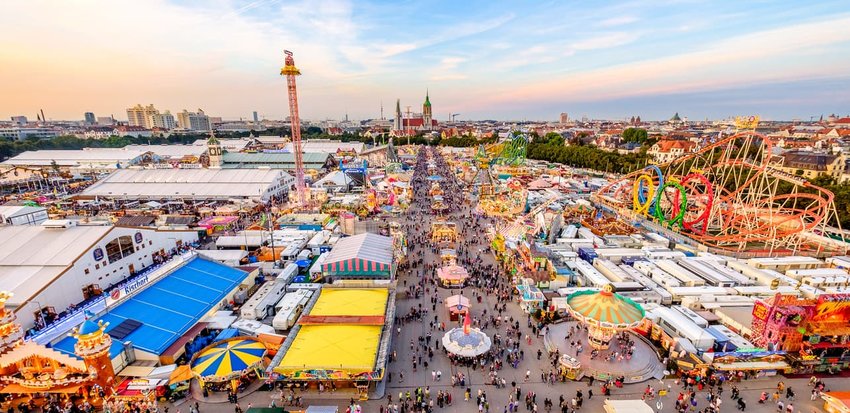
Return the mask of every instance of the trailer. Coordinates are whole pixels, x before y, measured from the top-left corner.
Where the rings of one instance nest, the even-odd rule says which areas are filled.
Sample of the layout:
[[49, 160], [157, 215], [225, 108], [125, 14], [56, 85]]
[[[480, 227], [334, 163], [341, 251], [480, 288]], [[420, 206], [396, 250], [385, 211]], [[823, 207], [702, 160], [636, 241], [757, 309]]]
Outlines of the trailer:
[[691, 287], [682, 286], [680, 287], [670, 287], [666, 289], [671, 293], [673, 303], [681, 303], [683, 297], [688, 296], [717, 295], [735, 295], [738, 293], [732, 288], [707, 286]]
[[644, 252], [642, 250], [635, 248], [598, 248], [596, 251], [596, 256], [600, 258], [606, 259], [616, 264], [620, 263], [624, 257], [637, 257], [644, 256]]
[[737, 283], [730, 279], [720, 272], [691, 257], [690, 259], [683, 259], [678, 262], [680, 266], [689, 271], [704, 279], [707, 284], [712, 286], [727, 287], [733, 287]]
[[648, 277], [631, 266], [624, 264], [620, 264], [620, 269], [627, 273], [632, 279], [646, 287], [648, 289], [659, 295], [659, 304], [664, 305], [672, 305], [672, 295], [665, 289]]
[[560, 237], [566, 239], [575, 239], [578, 233], [578, 229], [579, 228], [574, 225], [567, 225], [561, 232]]
[[850, 269], [850, 256], [838, 256], [834, 257], [826, 258], [825, 261], [827, 264], [834, 268], [845, 269]]
[[747, 264], [759, 269], [772, 269], [783, 273], [789, 270], [807, 269], [822, 268], [828, 265], [824, 262], [814, 257], [798, 256], [788, 256], [786, 257], [773, 257], [751, 258], [747, 260]]
[[278, 331], [284, 331], [289, 329], [294, 326], [305, 306], [313, 295], [313, 291], [306, 289], [301, 289], [297, 291], [288, 293], [280, 300], [276, 306], [277, 312], [272, 322], [274, 329]]
[[671, 260], [651, 260], [657, 267], [663, 270], [677, 279], [685, 286], [692, 287], [701, 286], [706, 284], [705, 280], [684, 268], [677, 263]]
[[800, 281], [803, 277], [845, 277], [849, 275], [844, 269], [836, 268], [818, 268], [814, 269], [809, 269], [789, 270], [785, 272], [786, 275]]
[[593, 262], [593, 267], [597, 269], [602, 274], [612, 282], [618, 283], [626, 281], [632, 281], [631, 277], [613, 262], [603, 258], [596, 258]]
[[687, 339], [697, 350], [706, 351], [712, 348], [716, 338], [682, 314], [670, 308], [664, 307], [658, 307], [651, 311], [652, 316], [656, 324], [673, 336]]
[[580, 277], [582, 286], [588, 286], [600, 288], [610, 283], [610, 281], [590, 264], [587, 261], [581, 260], [567, 263], [568, 268], [572, 269]]
[[274, 281], [268, 281], [261, 285], [257, 291], [250, 297], [240, 309], [240, 314], [243, 319], [252, 320], [260, 320], [270, 315], [274, 310], [275, 305], [285, 293], [286, 289], [286, 283]]
[[695, 313], [694, 311], [680, 305], [675, 305], [671, 307], [671, 308], [677, 311], [683, 315], [688, 318], [695, 324], [703, 328], [709, 327], [708, 321], [704, 318]]

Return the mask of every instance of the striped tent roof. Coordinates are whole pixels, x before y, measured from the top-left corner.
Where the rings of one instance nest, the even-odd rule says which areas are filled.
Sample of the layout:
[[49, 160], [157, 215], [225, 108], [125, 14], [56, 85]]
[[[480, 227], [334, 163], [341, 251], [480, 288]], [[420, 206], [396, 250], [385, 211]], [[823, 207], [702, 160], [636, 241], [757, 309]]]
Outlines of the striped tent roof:
[[599, 291], [587, 290], [570, 294], [567, 298], [567, 303], [572, 314], [585, 322], [617, 328], [625, 328], [633, 326], [640, 322], [645, 316], [645, 311], [641, 306], [630, 299], [608, 290]]
[[366, 233], [340, 239], [328, 254], [322, 266], [323, 272], [327, 275], [369, 276], [374, 275], [389, 276], [392, 270], [393, 258], [393, 238], [370, 233]]

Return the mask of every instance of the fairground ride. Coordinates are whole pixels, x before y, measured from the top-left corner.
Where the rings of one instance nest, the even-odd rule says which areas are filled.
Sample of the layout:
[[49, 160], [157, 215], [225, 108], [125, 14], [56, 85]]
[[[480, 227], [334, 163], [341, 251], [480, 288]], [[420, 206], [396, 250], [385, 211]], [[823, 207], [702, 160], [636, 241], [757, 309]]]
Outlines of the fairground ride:
[[690, 154], [666, 163], [655, 165], [627, 174], [603, 187], [593, 195], [594, 201], [637, 223], [646, 223], [648, 227], [683, 235], [715, 252], [733, 253], [739, 256], [771, 256], [797, 254], [810, 255], [845, 254], [850, 246], [840, 234], [837, 239], [825, 235], [831, 233], [842, 234], [842, 230], [829, 227], [830, 222], [839, 225], [832, 192], [814, 185], [806, 180], [781, 170], [782, 158], [773, 156], [775, 144], [771, 139], [754, 131], [757, 119], [739, 119], [738, 130], [749, 129], [717, 140]]

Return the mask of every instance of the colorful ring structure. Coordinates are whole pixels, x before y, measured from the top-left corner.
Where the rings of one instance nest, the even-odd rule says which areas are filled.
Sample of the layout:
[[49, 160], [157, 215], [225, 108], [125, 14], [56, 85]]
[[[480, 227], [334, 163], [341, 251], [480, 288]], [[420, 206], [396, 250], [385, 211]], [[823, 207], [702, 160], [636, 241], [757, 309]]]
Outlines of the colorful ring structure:
[[[676, 225], [682, 226], [682, 222], [686, 210], [687, 200], [686, 190], [680, 183], [669, 181], [659, 188], [655, 195], [654, 204], [655, 204], [654, 213], [655, 218], [661, 223], [672, 227]], [[676, 188], [681, 198], [681, 203], [679, 204], [674, 203], [672, 213], [673, 217], [669, 219], [663, 215], [664, 213], [660, 206], [661, 197], [662, 197], [668, 187]]]

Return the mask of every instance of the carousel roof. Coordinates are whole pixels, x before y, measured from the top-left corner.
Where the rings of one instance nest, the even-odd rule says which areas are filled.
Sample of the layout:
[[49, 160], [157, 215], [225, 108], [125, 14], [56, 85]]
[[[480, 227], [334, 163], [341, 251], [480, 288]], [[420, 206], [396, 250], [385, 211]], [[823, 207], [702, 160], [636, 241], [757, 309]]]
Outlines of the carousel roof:
[[231, 377], [235, 374], [241, 375], [246, 370], [254, 366], [261, 361], [266, 352], [266, 348], [263, 343], [252, 339], [239, 338], [220, 342], [202, 351], [192, 363], [192, 371], [197, 375], [204, 378], [218, 378], [223, 380]]
[[613, 292], [613, 287], [609, 285], [600, 291], [587, 290], [573, 293], [567, 297], [567, 303], [573, 315], [586, 321], [591, 321], [625, 327], [638, 323], [645, 317], [645, 311], [640, 305], [629, 299]]

